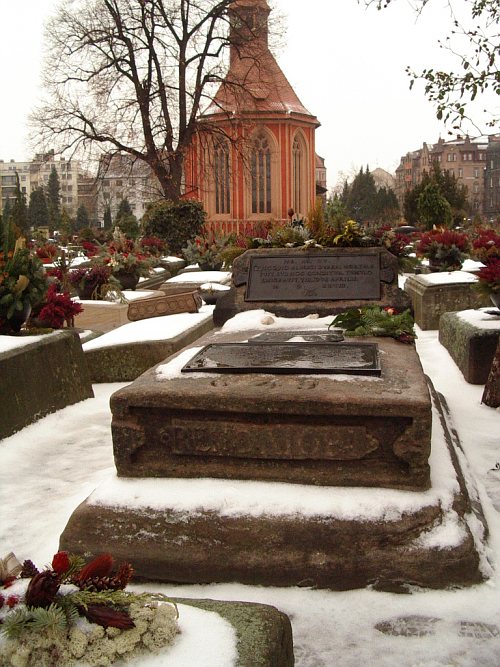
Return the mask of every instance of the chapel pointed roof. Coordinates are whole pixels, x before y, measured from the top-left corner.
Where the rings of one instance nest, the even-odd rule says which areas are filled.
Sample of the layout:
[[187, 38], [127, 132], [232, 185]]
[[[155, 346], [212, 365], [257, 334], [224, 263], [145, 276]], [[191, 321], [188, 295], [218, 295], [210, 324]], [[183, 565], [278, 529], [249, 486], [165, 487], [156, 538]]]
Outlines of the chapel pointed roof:
[[[266, 0], [236, 0], [230, 5], [231, 31], [231, 49], [229, 69], [212, 102], [202, 117], [221, 114], [244, 115], [259, 113], [298, 114], [319, 125], [317, 120], [302, 103], [275, 59], [268, 46], [268, 17], [271, 10]], [[247, 31], [244, 39], [239, 42], [238, 37], [246, 31], [241, 25], [252, 26], [250, 37]]]

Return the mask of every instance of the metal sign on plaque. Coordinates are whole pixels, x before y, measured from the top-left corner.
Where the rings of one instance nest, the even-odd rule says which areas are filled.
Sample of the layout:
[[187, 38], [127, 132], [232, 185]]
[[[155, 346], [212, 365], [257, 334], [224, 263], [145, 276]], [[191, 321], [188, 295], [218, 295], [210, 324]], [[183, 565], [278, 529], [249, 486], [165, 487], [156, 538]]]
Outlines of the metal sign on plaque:
[[381, 295], [380, 278], [380, 260], [378, 254], [362, 254], [335, 255], [318, 253], [310, 254], [305, 252], [290, 255], [251, 257], [245, 297], [245, 301], [297, 301], [367, 299], [379, 300]]
[[378, 345], [371, 343], [290, 343], [224, 343], [208, 345], [200, 351], [182, 368], [182, 372], [242, 373], [307, 374], [342, 374], [380, 376], [381, 372]]

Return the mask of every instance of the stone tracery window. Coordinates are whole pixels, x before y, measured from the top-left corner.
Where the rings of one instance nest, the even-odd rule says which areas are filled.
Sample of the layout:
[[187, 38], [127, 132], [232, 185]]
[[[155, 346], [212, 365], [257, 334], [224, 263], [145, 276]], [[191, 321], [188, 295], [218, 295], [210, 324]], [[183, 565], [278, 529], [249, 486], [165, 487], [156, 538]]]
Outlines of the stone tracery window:
[[268, 140], [264, 134], [260, 134], [254, 139], [251, 154], [251, 179], [252, 201], [252, 214], [267, 213], [271, 213], [272, 194], [271, 181], [271, 152]]
[[230, 167], [229, 146], [227, 141], [221, 139], [216, 142], [214, 149], [215, 173], [215, 214], [230, 214], [230, 209], [231, 188], [230, 185]]
[[296, 136], [293, 142], [292, 151], [293, 183], [293, 207], [296, 213], [305, 214], [307, 205], [306, 183], [307, 179], [306, 160], [306, 152], [304, 143], [299, 136]]

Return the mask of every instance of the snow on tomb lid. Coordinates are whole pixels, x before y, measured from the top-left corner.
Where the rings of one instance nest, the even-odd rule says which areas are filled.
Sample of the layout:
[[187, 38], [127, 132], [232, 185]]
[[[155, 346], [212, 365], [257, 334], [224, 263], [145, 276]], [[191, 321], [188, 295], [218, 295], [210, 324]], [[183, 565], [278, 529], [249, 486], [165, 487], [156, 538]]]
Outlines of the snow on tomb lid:
[[379, 300], [381, 296], [380, 275], [380, 257], [375, 254], [364, 254], [361, 250], [359, 254], [334, 255], [323, 253], [295, 253], [288, 255], [264, 256], [251, 256], [245, 301], [299, 301], [365, 299]]
[[373, 343], [326, 343], [308, 342], [304, 343], [292, 342], [256, 342], [252, 344], [244, 343], [230, 343], [210, 344], [197, 353], [180, 371], [184, 373], [195, 372], [227, 373], [306, 374], [339, 374], [381, 376], [381, 371], [378, 345]]

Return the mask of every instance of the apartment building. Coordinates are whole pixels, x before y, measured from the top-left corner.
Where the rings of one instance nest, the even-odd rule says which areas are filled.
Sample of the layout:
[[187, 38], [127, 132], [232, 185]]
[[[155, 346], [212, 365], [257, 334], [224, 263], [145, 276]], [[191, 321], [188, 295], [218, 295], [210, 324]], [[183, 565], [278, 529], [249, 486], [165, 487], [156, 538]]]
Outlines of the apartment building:
[[149, 166], [144, 161], [135, 159], [131, 156], [126, 154], [105, 155], [101, 161], [97, 183], [97, 216], [99, 220], [103, 219], [105, 210], [109, 206], [112, 218], [114, 219], [121, 201], [127, 199], [136, 218], [140, 219], [143, 215], [149, 202], [154, 201], [162, 195], [158, 182]]
[[25, 194], [27, 204], [29, 203], [30, 195], [32, 191], [38, 188], [47, 186], [52, 166], [56, 169], [59, 179], [60, 187], [61, 207], [66, 209], [71, 217], [75, 217], [79, 205], [78, 194], [78, 181], [81, 170], [79, 161], [67, 160], [63, 157], [56, 160], [53, 151], [41, 154], [36, 154], [33, 160], [28, 162], [20, 162], [13, 160], [8, 161], [0, 160], [0, 194], [2, 202], [2, 210], [7, 198], [15, 197], [16, 183], [16, 172], [19, 176], [21, 191]]
[[500, 218], [500, 134], [490, 138], [486, 152], [486, 161], [484, 185], [484, 214], [490, 223]]
[[[420, 183], [424, 172], [429, 172], [433, 162], [437, 162], [443, 170], [446, 170], [457, 178], [458, 182], [466, 186], [471, 215], [477, 214], [486, 215], [485, 180], [485, 173], [487, 165], [487, 150], [494, 137], [471, 138], [458, 135], [454, 140], [444, 141], [441, 137], [436, 144], [423, 143], [422, 148], [402, 156], [400, 164], [396, 170], [396, 178], [395, 191], [401, 205], [403, 204], [405, 193]], [[498, 209], [496, 215], [500, 214]]]
[[1, 205], [0, 209], [3, 210], [7, 199], [11, 199], [15, 197], [16, 191], [16, 173], [19, 177], [19, 181], [21, 190], [26, 196], [27, 203], [32, 189], [31, 180], [31, 162], [18, 162], [11, 160], [6, 162], [0, 159], [0, 195]]

